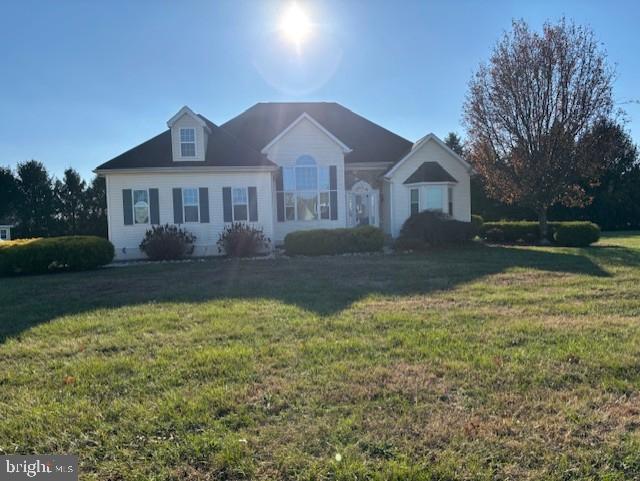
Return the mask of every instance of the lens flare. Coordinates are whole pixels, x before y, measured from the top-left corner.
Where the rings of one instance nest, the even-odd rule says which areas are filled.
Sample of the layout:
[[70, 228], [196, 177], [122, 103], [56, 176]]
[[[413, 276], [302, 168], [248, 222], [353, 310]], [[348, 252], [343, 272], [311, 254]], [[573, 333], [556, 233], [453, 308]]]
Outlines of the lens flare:
[[293, 3], [285, 13], [280, 24], [280, 29], [286, 38], [293, 43], [298, 51], [300, 51], [303, 42], [307, 39], [311, 32], [312, 28], [308, 17], [304, 11], [299, 7], [297, 3]]

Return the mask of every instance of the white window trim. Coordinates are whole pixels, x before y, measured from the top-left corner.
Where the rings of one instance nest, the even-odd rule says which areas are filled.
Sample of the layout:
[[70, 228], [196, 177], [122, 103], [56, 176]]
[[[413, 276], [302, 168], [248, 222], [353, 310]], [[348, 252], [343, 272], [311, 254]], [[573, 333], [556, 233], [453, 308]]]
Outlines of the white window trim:
[[[234, 187], [231, 187], [231, 210], [233, 222], [243, 222], [250, 223], [249, 202], [248, 186], [238, 186]], [[235, 217], [235, 205], [246, 205], [246, 219], [242, 220], [243, 219], [237, 220]], [[236, 203], [234, 197], [234, 190], [244, 190], [246, 198], [246, 203]]]
[[[180, 149], [180, 158], [190, 160], [198, 158], [197, 139], [197, 129], [194, 127], [180, 127], [178, 131], [178, 138]], [[194, 148], [194, 156], [184, 156], [182, 153], [182, 144], [193, 144]], [[193, 142], [182, 142], [182, 130], [193, 130], [193, 138], [194, 138]]]
[[[284, 178], [283, 181], [283, 194], [293, 194], [294, 206], [294, 214], [295, 218], [292, 220], [286, 220], [286, 202], [284, 206], [284, 222], [298, 222], [331, 221], [331, 194], [332, 190], [330, 188], [330, 166], [324, 165], [320, 165], [316, 159], [312, 157], [316, 165], [297, 165], [295, 162], [291, 165], [283, 166], [283, 169], [292, 168], [294, 172], [293, 175], [295, 184], [295, 190], [286, 190], [284, 184]], [[316, 192], [316, 218], [307, 220], [303, 219], [299, 219], [298, 212], [298, 193], [313, 193]], [[297, 168], [316, 168], [316, 190], [298, 190], [297, 185]], [[329, 218], [321, 218], [320, 197], [320, 193], [328, 193], [329, 197]], [[320, 169], [327, 169], [329, 173], [329, 189], [320, 189]]]
[[409, 190], [409, 214], [412, 215], [413, 213], [412, 211], [412, 207], [414, 203], [412, 199], [412, 193], [414, 190], [416, 191], [418, 196], [417, 203], [418, 207], [417, 212], [421, 212], [421, 208], [420, 201], [422, 196], [420, 194], [420, 187], [411, 187]]
[[[195, 224], [200, 223], [200, 215], [199, 192], [199, 188], [195, 187], [183, 187], [181, 189], [183, 217], [183, 223]], [[186, 206], [193, 207], [197, 207], [197, 215], [198, 219], [195, 221], [186, 221]], [[196, 190], [196, 204], [186, 204], [184, 194], [185, 190]]]
[[434, 187], [438, 186], [443, 187], [442, 204], [442, 209], [428, 209], [437, 212], [441, 212], [448, 215], [449, 189], [453, 189], [457, 183], [451, 182], [418, 182], [420, 183], [404, 184], [409, 190], [409, 206], [411, 210], [411, 189], [419, 189], [419, 213], [426, 209], [426, 191], [423, 196], [423, 191], [428, 187]]
[[[132, 225], [150, 225], [150, 194], [148, 188], [132, 188], [131, 190], [132, 214], [132, 221], [133, 219]], [[135, 191], [143, 191], [147, 192], [147, 222], [143, 223], [136, 222], [135, 207]]]
[[[9, 231], [9, 229], [5, 228], [0, 228], [0, 241], [6, 241], [10, 240]], [[4, 233], [5, 237], [1, 237]]]

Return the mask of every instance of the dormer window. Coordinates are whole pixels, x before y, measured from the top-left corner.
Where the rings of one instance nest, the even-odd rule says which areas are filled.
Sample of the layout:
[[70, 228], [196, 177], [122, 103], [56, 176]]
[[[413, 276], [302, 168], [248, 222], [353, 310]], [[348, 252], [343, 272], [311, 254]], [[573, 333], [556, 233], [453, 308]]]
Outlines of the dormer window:
[[196, 157], [195, 128], [180, 128], [180, 141], [181, 157]]

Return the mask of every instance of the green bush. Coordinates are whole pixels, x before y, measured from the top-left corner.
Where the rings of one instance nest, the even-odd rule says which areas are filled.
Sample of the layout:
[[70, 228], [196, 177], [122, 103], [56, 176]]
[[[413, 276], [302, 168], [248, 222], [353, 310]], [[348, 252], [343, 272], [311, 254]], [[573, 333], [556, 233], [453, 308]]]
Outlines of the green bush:
[[237, 222], [227, 226], [219, 236], [217, 243], [219, 253], [223, 253], [232, 257], [250, 257], [261, 253], [268, 249], [270, 244], [270, 239], [265, 236], [261, 228], [254, 227], [245, 223]]
[[347, 253], [370, 252], [380, 251], [384, 243], [384, 235], [381, 229], [371, 226], [360, 226], [355, 228], [319, 229], [293, 232], [286, 235], [284, 242], [285, 251], [289, 255], [331, 255]]
[[[530, 221], [498, 221], [496, 222], [484, 222], [480, 230], [480, 236], [485, 239], [494, 242], [505, 242], [509, 243], [526, 242], [537, 242], [540, 238], [539, 222]], [[495, 231], [497, 230], [502, 231], [501, 240], [495, 237], [496, 231], [492, 237], [487, 235], [490, 231]], [[549, 224], [550, 234], [553, 225]]]
[[590, 222], [560, 222], [555, 224], [554, 241], [558, 244], [564, 246], [575, 246], [573, 247], [587, 246], [598, 241], [600, 238], [600, 229], [598, 225]]
[[482, 226], [484, 224], [484, 220], [482, 216], [478, 215], [471, 215], [471, 222], [475, 228], [476, 230], [476, 234], [479, 233]]
[[153, 227], [145, 232], [145, 236], [139, 246], [140, 250], [145, 253], [150, 260], [172, 260], [181, 259], [192, 254], [194, 249], [193, 245], [196, 239], [195, 235], [185, 230], [173, 225], [166, 224]]
[[[540, 242], [540, 232], [539, 223], [534, 221], [499, 221], [495, 222], [485, 222], [480, 229], [480, 236], [484, 239], [490, 242], [523, 243], [532, 244]], [[548, 226], [549, 238], [555, 241], [558, 245], [575, 246], [588, 245], [598, 240], [600, 235], [600, 230], [598, 226], [590, 222], [578, 221], [580, 222], [549, 222]], [[560, 229], [562, 234], [557, 234]]]
[[111, 262], [114, 256], [114, 247], [109, 241], [103, 238], [91, 236], [67, 236], [60, 237], [25, 239], [0, 243], [0, 275], [36, 274], [60, 271], [76, 271], [93, 269]]
[[406, 220], [401, 229], [399, 238], [396, 242], [395, 247], [402, 250], [410, 248], [417, 251], [420, 242], [426, 247], [432, 247], [452, 245], [465, 243], [470, 241], [475, 237], [477, 230], [472, 222], [464, 222], [455, 220], [443, 213], [432, 211], [423, 211], [412, 215]]

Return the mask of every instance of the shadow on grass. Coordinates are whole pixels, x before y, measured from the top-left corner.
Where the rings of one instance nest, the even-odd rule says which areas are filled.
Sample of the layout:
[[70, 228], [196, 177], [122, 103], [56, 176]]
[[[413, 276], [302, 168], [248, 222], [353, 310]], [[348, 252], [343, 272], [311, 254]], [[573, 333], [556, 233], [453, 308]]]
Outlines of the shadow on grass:
[[351, 256], [265, 260], [258, 261], [210, 260], [204, 262], [161, 264], [106, 269], [90, 272], [0, 279], [0, 343], [40, 323], [47, 322], [59, 316], [90, 311], [99, 308], [111, 308], [155, 302], [198, 302], [220, 299], [239, 299], [262, 298], [277, 300], [300, 307], [321, 316], [332, 315], [350, 306], [353, 302], [372, 294], [399, 296], [424, 294], [452, 289], [459, 285], [514, 268], [519, 268], [602, 277], [610, 275], [598, 264], [640, 265], [640, 251], [624, 248], [598, 247], [565, 251], [559, 250], [488, 246], [475, 246], [466, 248], [431, 251], [421, 255]]

